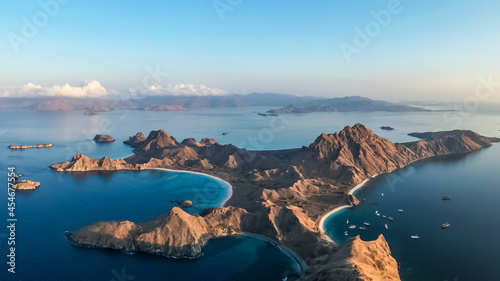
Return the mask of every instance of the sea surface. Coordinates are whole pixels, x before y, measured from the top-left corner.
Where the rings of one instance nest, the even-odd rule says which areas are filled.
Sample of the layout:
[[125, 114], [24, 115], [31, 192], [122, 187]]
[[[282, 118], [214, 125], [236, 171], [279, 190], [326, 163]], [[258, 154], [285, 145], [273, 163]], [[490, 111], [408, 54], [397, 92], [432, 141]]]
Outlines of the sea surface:
[[[111, 250], [78, 248], [67, 242], [61, 234], [100, 220], [119, 220], [144, 221], [167, 212], [177, 204], [173, 200], [192, 200], [196, 205], [187, 212], [199, 213], [203, 208], [221, 206], [227, 195], [227, 185], [216, 179], [202, 175], [163, 171], [74, 174], [64, 174], [51, 171], [49, 164], [69, 160], [77, 152], [93, 157], [123, 158], [132, 154], [132, 149], [121, 142], [139, 131], [147, 134], [152, 130], [164, 129], [179, 141], [188, 137], [213, 137], [223, 144], [231, 143], [240, 147], [259, 150], [292, 148], [307, 145], [323, 132], [331, 133], [358, 122], [365, 124], [376, 133], [395, 142], [414, 141], [406, 133], [467, 128], [485, 135], [500, 137], [500, 113], [467, 114], [435, 112], [383, 113], [320, 113], [266, 117], [255, 115], [254, 111], [264, 111], [270, 108], [235, 108], [172, 112], [112, 111], [89, 117], [80, 112], [38, 112], [25, 109], [0, 109], [0, 162], [7, 183], [7, 168], [13, 165], [23, 178], [42, 182], [42, 186], [33, 192], [16, 192], [16, 275], [6, 273], [7, 233], [4, 226], [0, 233], [4, 270], [0, 271], [0, 280], [281, 280], [297, 271], [297, 264], [278, 249], [263, 240], [249, 237], [223, 238], [211, 241], [204, 250], [204, 256], [195, 260], [173, 259], [141, 253], [130, 255]], [[440, 158], [419, 162], [413, 167], [375, 178], [355, 195], [368, 201], [327, 219], [326, 227], [335, 240], [343, 240], [358, 234], [371, 239], [381, 233], [385, 235], [396, 259], [400, 262], [403, 280], [494, 280], [494, 264], [500, 260], [500, 225], [497, 217], [500, 213], [499, 173], [500, 144], [462, 157]], [[373, 224], [365, 232], [344, 234], [347, 218], [357, 225], [366, 220]], [[33, 144], [53, 143], [55, 147], [12, 151], [6, 147], [11, 144]], [[111, 134], [117, 141], [110, 144], [96, 144], [91, 139], [98, 133]], [[387, 231], [383, 226], [385, 222], [374, 214], [375, 210], [394, 217]], [[7, 213], [7, 197], [5, 191], [0, 198], [5, 203], [0, 217], [6, 225]], [[441, 230], [439, 225], [446, 220], [452, 224], [449, 229]], [[395, 131], [385, 131], [378, 128], [383, 125], [394, 127]], [[447, 203], [441, 200], [441, 195], [450, 195], [453, 199]], [[411, 234], [420, 234], [419, 240], [409, 239]], [[395, 181], [386, 180], [391, 176], [397, 176]], [[395, 212], [401, 208], [405, 213]]]

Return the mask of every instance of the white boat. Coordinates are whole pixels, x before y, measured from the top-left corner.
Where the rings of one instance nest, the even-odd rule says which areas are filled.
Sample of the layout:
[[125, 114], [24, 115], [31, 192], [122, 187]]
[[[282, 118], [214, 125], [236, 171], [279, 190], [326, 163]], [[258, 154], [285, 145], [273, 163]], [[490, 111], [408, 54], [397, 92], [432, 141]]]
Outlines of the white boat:
[[384, 196], [384, 193], [382, 193], [381, 196]]
[[356, 228], [356, 225], [350, 225], [349, 228], [352, 229]]
[[441, 226], [442, 229], [448, 228], [451, 224], [449, 223], [443, 223]]
[[366, 228], [364, 227], [360, 227], [357, 229], [362, 230], [366, 230]]
[[349, 224], [349, 220], [347, 218], [346, 224]]
[[386, 218], [386, 215], [382, 215], [383, 218]]
[[414, 239], [418, 239], [421, 237], [419, 235], [415, 234], [416, 235], [411, 235], [411, 238]]
[[403, 209], [398, 209], [398, 212], [403, 213], [404, 212]]
[[375, 215], [380, 216], [380, 214], [378, 213]]
[[370, 223], [366, 222], [364, 222], [362, 223], [366, 226], [370, 226]]
[[389, 217], [387, 218], [391, 221], [395, 220], [391, 217]]
[[385, 223], [385, 228], [388, 229], [388, 225], [386, 224]]
[[345, 231], [344, 235], [345, 233], [345, 236], [348, 236], [348, 231]]

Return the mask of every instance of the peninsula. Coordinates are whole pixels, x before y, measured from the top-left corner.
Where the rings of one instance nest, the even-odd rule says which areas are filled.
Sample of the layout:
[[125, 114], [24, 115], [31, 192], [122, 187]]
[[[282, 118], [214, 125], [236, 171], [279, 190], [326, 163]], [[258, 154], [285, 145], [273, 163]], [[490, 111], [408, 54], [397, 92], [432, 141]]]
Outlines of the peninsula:
[[[486, 137], [468, 130], [441, 132], [432, 138], [406, 143], [394, 143], [378, 136], [360, 123], [332, 134], [321, 134], [310, 146], [294, 149], [267, 151], [251, 151], [231, 145], [222, 145], [213, 139], [203, 139], [200, 143], [193, 139], [186, 139], [180, 142], [163, 130], [151, 131], [146, 139], [143, 133], [138, 133], [125, 142], [135, 148], [134, 155], [124, 159], [113, 160], [107, 157], [94, 159], [78, 153], [68, 162], [55, 163], [51, 167], [60, 172], [72, 172], [134, 170], [138, 171], [154, 168], [162, 168], [197, 171], [217, 176], [231, 183], [234, 193], [224, 207], [205, 209], [201, 215], [190, 215], [178, 208], [145, 222], [114, 221], [98, 222], [87, 226], [66, 235], [71, 242], [79, 246], [110, 248], [127, 252], [140, 251], [174, 257], [198, 257], [209, 239], [246, 232], [261, 234], [283, 244], [300, 255], [309, 266], [302, 280], [399, 280], [397, 265], [383, 236], [374, 241], [364, 242], [357, 238], [350, 244], [338, 248], [327, 242], [319, 227], [320, 220], [325, 213], [340, 206], [359, 204], [358, 200], [348, 191], [353, 187], [376, 175], [390, 172], [409, 165], [415, 161], [441, 155], [464, 154], [489, 146], [498, 139]], [[368, 260], [364, 253], [371, 252]], [[345, 255], [342, 249], [350, 254]]]

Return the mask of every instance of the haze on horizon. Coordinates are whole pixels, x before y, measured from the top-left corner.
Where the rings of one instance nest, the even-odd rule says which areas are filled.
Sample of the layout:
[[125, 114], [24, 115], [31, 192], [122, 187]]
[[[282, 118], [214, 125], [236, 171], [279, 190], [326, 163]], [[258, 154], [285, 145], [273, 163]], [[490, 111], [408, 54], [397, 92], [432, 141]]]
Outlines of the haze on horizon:
[[[470, 1], [413, 1], [409, 0], [359, 1], [289, 1], [285, 4], [259, 0], [173, 1], [96, 1], [42, 0], [26, 2], [2, 2], [0, 33], [4, 35], [0, 49], [0, 96], [60, 95], [80, 97], [100, 97], [140, 91], [153, 95], [221, 95], [231, 93], [267, 92], [332, 97], [357, 95], [393, 101], [421, 100], [448, 101], [462, 101], [476, 92], [478, 87], [489, 81], [483, 88], [493, 94], [482, 102], [500, 102], [500, 57], [496, 54], [500, 48], [500, 39], [494, 35], [500, 23], [498, 13], [500, 2], [492, 0]], [[162, 73], [161, 79], [150, 79], [155, 69]]]

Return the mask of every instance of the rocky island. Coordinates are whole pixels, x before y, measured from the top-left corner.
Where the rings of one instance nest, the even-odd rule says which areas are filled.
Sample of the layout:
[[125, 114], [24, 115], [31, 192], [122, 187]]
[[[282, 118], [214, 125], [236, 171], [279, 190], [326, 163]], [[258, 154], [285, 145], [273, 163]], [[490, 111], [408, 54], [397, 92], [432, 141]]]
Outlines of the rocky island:
[[8, 147], [12, 150], [15, 150], [33, 148], [49, 148], [53, 146], [53, 144], [49, 143], [50, 144], [46, 144], [28, 145], [11, 145]]
[[[134, 155], [124, 159], [113, 160], [107, 157], [94, 159], [78, 153], [68, 162], [55, 163], [51, 167], [61, 172], [81, 172], [101, 170], [143, 170], [153, 168], [163, 168], [189, 170], [211, 174], [230, 182], [233, 187], [233, 195], [224, 207], [205, 209], [201, 215], [190, 215], [178, 208], [145, 222], [139, 223], [124, 221], [97, 222], [68, 234], [68, 240], [79, 246], [112, 248], [127, 252], [138, 251], [176, 257], [198, 257], [209, 239], [245, 232], [261, 234], [285, 245], [300, 255], [309, 266], [302, 280], [399, 280], [396, 261], [390, 256], [390, 250], [382, 235], [376, 241], [364, 242], [358, 238], [350, 244], [339, 249], [324, 239], [325, 235], [318, 227], [320, 220], [326, 212], [340, 206], [358, 204], [358, 200], [348, 193], [354, 186], [376, 175], [390, 172], [409, 165], [415, 161], [441, 155], [468, 153], [490, 145], [499, 139], [489, 138], [470, 131], [457, 131], [441, 132], [434, 138], [407, 143], [393, 143], [376, 135], [363, 125], [357, 124], [332, 134], [321, 134], [310, 146], [294, 149], [267, 151], [251, 151], [231, 145], [221, 145], [211, 138], [198, 142], [192, 138], [179, 142], [164, 130], [152, 131], [147, 138], [141, 132], [128, 140], [129, 144], [134, 147]], [[350, 254], [345, 255], [342, 249]]]
[[99, 134], [94, 137], [94, 141], [97, 143], [110, 143], [115, 141], [115, 139], [109, 135], [103, 134]]
[[15, 185], [13, 187], [14, 189], [21, 190], [34, 190], [38, 188], [41, 184], [42, 183], [38, 182], [27, 180], [23, 180], [19, 181], [16, 181]]

